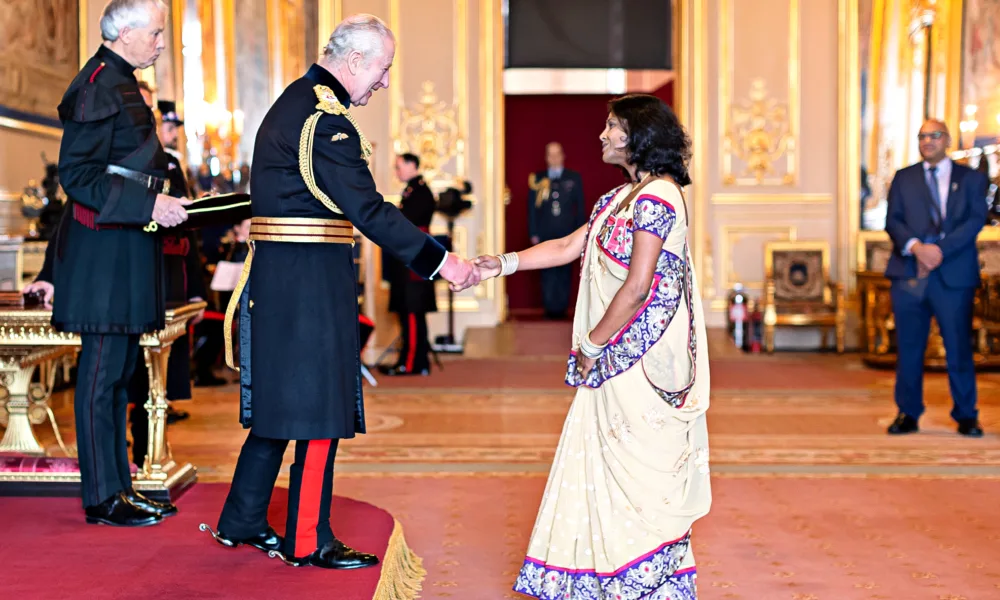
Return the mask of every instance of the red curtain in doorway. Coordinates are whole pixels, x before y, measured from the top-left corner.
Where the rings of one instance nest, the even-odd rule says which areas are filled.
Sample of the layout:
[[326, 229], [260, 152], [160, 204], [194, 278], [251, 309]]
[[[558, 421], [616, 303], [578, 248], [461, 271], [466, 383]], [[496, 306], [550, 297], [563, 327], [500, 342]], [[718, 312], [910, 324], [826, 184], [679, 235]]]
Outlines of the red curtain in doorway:
[[[529, 245], [527, 226], [527, 209], [528, 179], [531, 173], [545, 168], [544, 146], [551, 141], [561, 142], [566, 153], [566, 167], [581, 173], [589, 213], [599, 196], [623, 182], [620, 171], [602, 162], [598, 137], [604, 127], [608, 102], [615, 96], [609, 95], [515, 95], [505, 97], [505, 159], [506, 183], [511, 193], [510, 203], [506, 208], [506, 247], [508, 251], [521, 250]], [[540, 280], [537, 271], [513, 274], [506, 285], [511, 315], [516, 318], [542, 315]], [[673, 106], [673, 85], [669, 83], [652, 93]], [[574, 267], [571, 308], [575, 302], [579, 262]]]

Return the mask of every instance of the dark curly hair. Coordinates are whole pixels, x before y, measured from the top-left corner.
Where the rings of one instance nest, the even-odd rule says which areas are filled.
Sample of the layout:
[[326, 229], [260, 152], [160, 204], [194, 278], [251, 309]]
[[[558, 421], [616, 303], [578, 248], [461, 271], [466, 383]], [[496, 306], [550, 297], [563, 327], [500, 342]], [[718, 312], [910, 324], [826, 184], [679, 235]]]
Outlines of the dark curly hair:
[[628, 136], [627, 150], [629, 163], [636, 166], [638, 171], [647, 172], [654, 176], [670, 175], [681, 187], [692, 183], [688, 171], [688, 165], [692, 155], [690, 139], [674, 112], [661, 99], [645, 94], [631, 94], [609, 101], [608, 110], [619, 119]]

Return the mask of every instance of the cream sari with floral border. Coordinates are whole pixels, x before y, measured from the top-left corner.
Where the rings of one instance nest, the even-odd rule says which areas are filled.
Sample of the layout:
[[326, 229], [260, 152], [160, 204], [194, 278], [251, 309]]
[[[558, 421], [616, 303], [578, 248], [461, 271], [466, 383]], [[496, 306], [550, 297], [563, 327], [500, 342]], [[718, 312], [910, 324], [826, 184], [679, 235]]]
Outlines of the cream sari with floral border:
[[687, 213], [679, 187], [658, 178], [641, 189], [623, 212], [618, 206], [632, 192], [629, 184], [601, 197], [590, 219], [575, 318], [573, 348], [600, 320], [628, 274], [634, 232], [642, 229], [664, 240], [649, 296], [637, 313], [612, 339], [585, 382], [577, 371], [575, 353], [570, 356], [566, 381], [578, 391], [567, 416], [524, 563], [513, 590], [545, 600], [694, 600], [696, 574], [690, 539], [693, 522], [708, 513], [711, 502], [706, 414], [709, 403], [709, 365], [702, 305], [689, 254]]

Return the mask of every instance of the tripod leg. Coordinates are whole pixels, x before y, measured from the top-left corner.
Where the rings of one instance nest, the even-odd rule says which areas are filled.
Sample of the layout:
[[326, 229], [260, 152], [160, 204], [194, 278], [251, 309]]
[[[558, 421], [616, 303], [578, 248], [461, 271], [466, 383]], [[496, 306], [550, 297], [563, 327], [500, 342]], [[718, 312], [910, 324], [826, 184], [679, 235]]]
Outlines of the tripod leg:
[[374, 387], [377, 387], [378, 383], [369, 370], [366, 366], [362, 364], [360, 368], [362, 376]]

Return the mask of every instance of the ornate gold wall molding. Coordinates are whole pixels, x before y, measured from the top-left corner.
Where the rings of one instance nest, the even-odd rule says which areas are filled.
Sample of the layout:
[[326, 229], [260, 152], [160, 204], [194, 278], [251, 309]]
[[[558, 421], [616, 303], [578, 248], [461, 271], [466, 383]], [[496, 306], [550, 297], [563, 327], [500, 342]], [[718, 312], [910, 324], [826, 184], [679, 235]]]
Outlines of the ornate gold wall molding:
[[[483, 180], [485, 207], [484, 220], [486, 252], [492, 254], [504, 252], [505, 229], [504, 182], [504, 123], [502, 78], [503, 74], [504, 40], [501, 28], [503, 21], [501, 0], [480, 0], [480, 31], [479, 64], [481, 111], [480, 147], [482, 159], [481, 175]], [[487, 282], [487, 298], [494, 302], [499, 321], [504, 320], [507, 312], [504, 278], [493, 278]]]
[[6, 128], [21, 131], [55, 139], [60, 139], [62, 134], [62, 130], [58, 128], [18, 120], [5, 117], [0, 117], [0, 128]]
[[711, 204], [716, 205], [827, 205], [833, 203], [833, 195], [825, 193], [769, 194], [745, 193], [718, 193], [711, 196]]
[[[399, 139], [400, 116], [404, 103], [403, 96], [402, 75], [404, 63], [402, 53], [397, 50], [390, 73], [390, 85], [389, 89], [390, 101], [390, 139], [394, 141]], [[389, 27], [395, 36], [398, 49], [402, 43], [402, 34], [400, 26], [400, 7], [399, 0], [389, 0]]]
[[343, 19], [343, 0], [319, 0], [317, 7], [318, 11], [317, 19], [318, 25], [318, 34], [320, 45], [319, 51], [325, 47], [329, 40], [330, 36], [336, 27]]
[[[446, 179], [448, 185], [452, 178], [443, 170], [453, 157], [464, 163], [464, 144], [456, 115], [456, 107], [439, 100], [432, 81], [425, 81], [422, 85], [422, 92], [419, 101], [410, 108], [404, 107], [401, 112], [398, 137], [394, 139], [394, 153], [399, 154], [405, 152], [412, 152], [420, 157], [422, 170], [426, 180], [431, 183]], [[461, 179], [461, 174], [455, 173]]]
[[[796, 241], [798, 233], [797, 225], [733, 224], [735, 225], [724, 225], [719, 228], [721, 234], [720, 255], [720, 261], [724, 271], [722, 279], [725, 283], [727, 289], [731, 289], [736, 283], [742, 283], [745, 289], [763, 289], [763, 281], [744, 281], [737, 272], [734, 262], [736, 244], [745, 236], [750, 235], [765, 236], [769, 234], [776, 236], [766, 241]], [[760, 258], [759, 263], [762, 274], [764, 269], [763, 242], [760, 247]]]
[[860, 225], [861, 209], [860, 205], [861, 129], [861, 80], [859, 34], [859, 9], [857, 0], [839, 0], [838, 57], [838, 127], [837, 250], [837, 278], [851, 294], [856, 284], [853, 274], [857, 260], [857, 238]]
[[456, 174], [458, 178], [463, 179], [468, 176], [466, 151], [469, 132], [469, 121], [468, 98], [469, 94], [468, 71], [468, 53], [469, 49], [468, 34], [468, 0], [456, 0], [455, 5], [454, 35], [455, 39], [455, 55], [453, 68], [454, 94], [454, 104], [457, 108], [457, 120], [458, 132], [457, 139]]
[[[797, 146], [800, 128], [800, 19], [799, 0], [788, 0], [789, 29], [788, 44], [787, 100], [783, 103], [771, 96], [762, 77], [754, 78], [746, 94], [739, 93], [741, 100], [734, 103], [735, 43], [734, 0], [719, 0], [719, 130], [723, 142], [720, 149], [720, 161], [723, 185], [744, 186], [769, 185], [795, 185], [798, 178], [798, 159]], [[785, 166], [780, 170], [774, 168], [781, 163]]]
[[88, 0], [78, 0], [78, 9], [77, 13], [78, 23], [78, 62], [81, 69], [90, 57], [90, 52], [88, 30], [89, 27]]
[[[707, 96], [708, 41], [707, 30], [707, 2], [700, 0], [673, 0], [674, 4], [677, 72], [678, 76], [675, 85], [675, 104], [678, 116], [691, 136], [693, 154], [690, 171], [693, 183], [687, 191], [692, 200], [693, 224], [693, 241], [695, 269], [700, 272], [705, 266], [705, 256], [711, 254], [711, 245], [706, 233], [708, 219], [706, 197], [710, 184], [708, 179], [709, 145], [709, 108]], [[715, 295], [715, 287], [710, 278], [701, 278], [702, 296], [709, 299]]]

